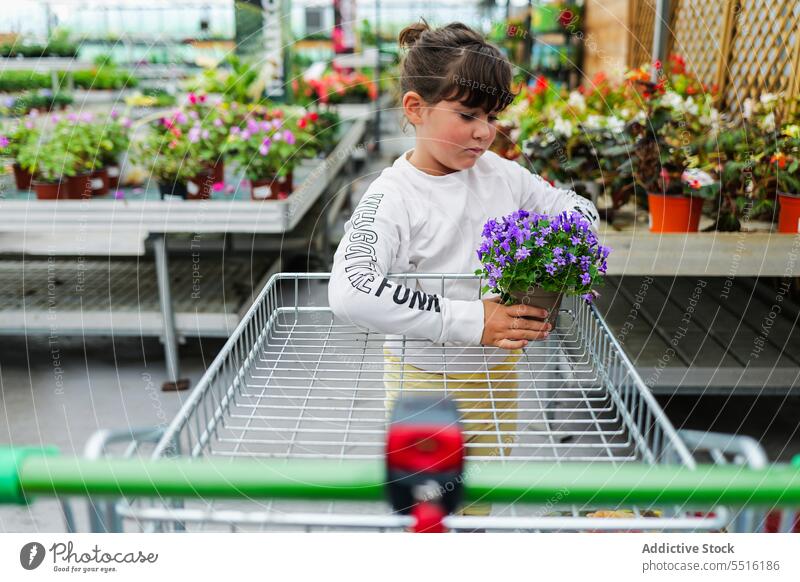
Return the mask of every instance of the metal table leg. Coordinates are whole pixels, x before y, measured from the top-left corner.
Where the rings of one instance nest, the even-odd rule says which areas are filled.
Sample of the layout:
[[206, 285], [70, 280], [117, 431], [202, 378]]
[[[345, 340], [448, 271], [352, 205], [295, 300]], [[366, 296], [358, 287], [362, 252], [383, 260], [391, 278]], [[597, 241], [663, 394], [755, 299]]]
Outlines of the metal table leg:
[[180, 374], [177, 338], [173, 306], [171, 299], [168, 263], [166, 247], [166, 234], [154, 234], [153, 243], [156, 265], [159, 299], [161, 309], [163, 325], [162, 341], [164, 345], [167, 373], [167, 380], [162, 385], [162, 390], [167, 391], [187, 390], [190, 384], [189, 379], [179, 379]]

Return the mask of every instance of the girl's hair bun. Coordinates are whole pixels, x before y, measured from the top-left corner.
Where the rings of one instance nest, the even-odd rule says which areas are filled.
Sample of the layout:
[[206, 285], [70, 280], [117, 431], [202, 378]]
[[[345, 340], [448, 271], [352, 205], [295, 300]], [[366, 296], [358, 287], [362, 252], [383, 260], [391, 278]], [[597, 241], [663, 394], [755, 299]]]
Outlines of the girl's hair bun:
[[414, 46], [422, 35], [422, 34], [430, 29], [429, 25], [423, 20], [421, 22], [414, 23], [404, 28], [399, 34], [398, 40], [400, 48], [410, 48]]
[[512, 90], [513, 75], [511, 65], [506, 56], [495, 46], [487, 42], [482, 34], [462, 23], [454, 22], [440, 28], [432, 28], [423, 20], [403, 28], [399, 36], [399, 45], [407, 50], [401, 64], [400, 86], [403, 93], [414, 90], [428, 103], [433, 104], [446, 99], [459, 101], [462, 105], [472, 108], [479, 107], [488, 113], [501, 111], [507, 107], [515, 96]]

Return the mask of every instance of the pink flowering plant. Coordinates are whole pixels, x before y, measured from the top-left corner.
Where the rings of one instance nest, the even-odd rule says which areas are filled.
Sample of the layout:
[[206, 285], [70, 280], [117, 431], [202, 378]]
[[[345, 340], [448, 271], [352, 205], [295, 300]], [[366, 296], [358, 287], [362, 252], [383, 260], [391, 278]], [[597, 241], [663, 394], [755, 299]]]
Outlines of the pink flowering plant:
[[260, 180], [274, 177], [281, 178], [287, 176], [300, 160], [302, 144], [298, 142], [296, 131], [286, 124], [282, 118], [260, 119], [249, 118], [243, 128], [235, 126], [231, 128], [227, 143], [232, 158], [250, 180]]
[[[194, 154], [191, 143], [184, 132], [167, 118], [155, 123], [142, 141], [136, 141], [135, 158], [138, 163], [147, 169], [156, 180], [163, 183], [185, 183], [190, 179], [196, 176], [203, 169], [200, 161]], [[165, 133], [165, 123], [170, 124]]]
[[40, 133], [38, 126], [38, 112], [34, 110], [26, 116], [12, 122], [8, 125], [0, 128], [0, 157], [5, 157], [17, 160], [20, 149], [30, 140], [37, 140]]
[[219, 100], [213, 100], [204, 95], [190, 93], [183, 109], [182, 128], [185, 131], [195, 153], [203, 163], [213, 165], [220, 161], [223, 157], [230, 129], [233, 124], [233, 116], [229, 108]]
[[99, 123], [98, 149], [101, 150], [99, 154], [104, 165], [113, 165], [117, 163], [122, 155], [130, 148], [130, 135], [132, 123], [131, 119], [127, 117], [121, 116], [116, 111], [112, 111], [107, 119]]
[[550, 216], [519, 210], [499, 220], [491, 219], [484, 226], [482, 243], [476, 254], [484, 267], [474, 272], [488, 279], [488, 284], [482, 288], [482, 294], [491, 291], [499, 294], [503, 302], [510, 303], [512, 292], [524, 292], [537, 287], [547, 291], [562, 292], [568, 295], [579, 295], [588, 302], [592, 302], [597, 293], [593, 288], [601, 284], [607, 269], [607, 259], [612, 249], [600, 244], [588, 221], [579, 212], [564, 212], [556, 216]]

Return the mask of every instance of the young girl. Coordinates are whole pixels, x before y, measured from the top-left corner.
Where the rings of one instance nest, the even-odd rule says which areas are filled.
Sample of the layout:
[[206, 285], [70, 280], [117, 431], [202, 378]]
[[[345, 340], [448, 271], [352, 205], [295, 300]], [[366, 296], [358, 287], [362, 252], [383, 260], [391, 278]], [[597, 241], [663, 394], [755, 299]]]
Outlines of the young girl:
[[[507, 456], [514, 438], [497, 436], [515, 430], [516, 363], [528, 342], [547, 338], [551, 325], [530, 318], [546, 318], [546, 311], [526, 305], [504, 306], [497, 297], [480, 300], [475, 279], [414, 279], [413, 273], [472, 273], [481, 266], [476, 254], [486, 220], [521, 210], [550, 214], [578, 210], [597, 227], [597, 213], [592, 203], [570, 191], [556, 189], [518, 164], [488, 151], [496, 135], [496, 115], [511, 103], [512, 67], [504, 55], [477, 32], [458, 22], [433, 30], [423, 22], [406, 27], [399, 35], [400, 46], [407, 50], [401, 69], [402, 111], [416, 132], [415, 147], [402, 155], [372, 183], [348, 222], [336, 253], [329, 286], [329, 303], [336, 316], [357, 326], [386, 335], [384, 376], [388, 409], [399, 392], [408, 388], [438, 390], [454, 398], [461, 412], [469, 456]], [[488, 506], [474, 506], [463, 513], [487, 514]], [[410, 273], [409, 278], [387, 278], [387, 273]]]

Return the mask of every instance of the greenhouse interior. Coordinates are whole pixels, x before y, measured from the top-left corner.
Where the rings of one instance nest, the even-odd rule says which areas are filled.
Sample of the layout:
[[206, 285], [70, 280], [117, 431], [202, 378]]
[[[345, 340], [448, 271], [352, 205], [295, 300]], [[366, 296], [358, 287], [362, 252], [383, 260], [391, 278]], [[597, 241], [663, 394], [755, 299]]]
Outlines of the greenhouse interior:
[[0, 533], [217, 531], [585, 531], [800, 532], [800, 2], [795, 0], [632, 0], [23, 0], [0, 9]]

